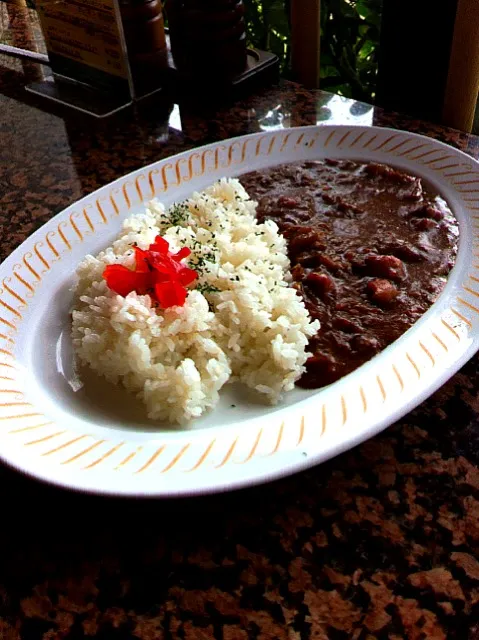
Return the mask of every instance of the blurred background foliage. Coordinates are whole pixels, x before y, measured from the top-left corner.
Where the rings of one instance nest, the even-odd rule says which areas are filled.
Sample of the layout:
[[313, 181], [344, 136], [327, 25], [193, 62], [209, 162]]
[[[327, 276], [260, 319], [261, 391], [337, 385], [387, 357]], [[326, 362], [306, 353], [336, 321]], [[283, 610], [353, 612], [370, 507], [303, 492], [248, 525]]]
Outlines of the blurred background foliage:
[[[370, 102], [374, 100], [378, 58], [382, 0], [322, 0], [321, 9], [321, 88], [345, 96]], [[245, 0], [249, 45], [274, 52], [280, 59], [282, 72], [285, 77], [290, 77], [290, 0]]]

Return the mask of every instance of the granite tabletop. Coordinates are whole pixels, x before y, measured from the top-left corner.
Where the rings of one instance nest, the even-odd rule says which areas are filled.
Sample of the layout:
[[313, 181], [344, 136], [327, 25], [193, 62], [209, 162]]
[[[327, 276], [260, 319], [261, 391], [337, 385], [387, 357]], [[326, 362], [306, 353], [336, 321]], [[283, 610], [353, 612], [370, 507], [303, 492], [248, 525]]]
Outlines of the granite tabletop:
[[[271, 484], [226, 495], [168, 501], [138, 501], [84, 496], [44, 485], [0, 466], [0, 639], [5, 640], [75, 640], [92, 637], [100, 639], [271, 640], [478, 639], [479, 633], [479, 371], [477, 358], [472, 360], [424, 404], [375, 438], [321, 466]], [[479, 138], [383, 112], [376, 108], [319, 91], [312, 92], [286, 81], [227, 107], [178, 106], [162, 95], [101, 122], [38, 101], [24, 91], [24, 85], [42, 73], [31, 63], [0, 57], [0, 260], [4, 258], [32, 232], [73, 201], [133, 169], [191, 147], [245, 133], [306, 124], [337, 123], [379, 124], [419, 132], [442, 140], [479, 158]]]

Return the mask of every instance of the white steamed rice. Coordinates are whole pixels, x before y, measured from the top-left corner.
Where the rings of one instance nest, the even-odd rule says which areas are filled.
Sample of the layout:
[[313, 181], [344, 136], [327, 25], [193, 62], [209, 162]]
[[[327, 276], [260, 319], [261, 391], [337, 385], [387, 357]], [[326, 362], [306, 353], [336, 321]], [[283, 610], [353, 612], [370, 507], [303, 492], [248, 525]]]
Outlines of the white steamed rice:
[[[165, 211], [163, 205], [155, 200], [148, 204], [145, 213], [131, 217], [124, 222], [122, 235], [111, 246], [96, 257], [89, 255], [79, 265], [73, 314], [73, 343], [78, 359], [115, 384], [121, 382], [125, 388], [143, 399], [151, 419], [183, 423], [200, 416], [218, 402], [220, 389], [226, 382], [240, 381], [263, 396], [269, 403], [276, 403], [284, 392], [290, 391], [304, 370], [308, 338], [317, 332], [318, 322], [312, 322], [299, 295], [289, 284], [289, 265], [285, 241], [272, 220], [259, 225], [255, 218], [256, 203], [252, 201], [238, 180], [223, 179], [201, 193], [196, 193], [188, 200]], [[166, 237], [174, 253], [185, 245], [193, 251], [186, 263], [200, 273], [199, 281], [193, 284], [184, 306], [163, 310], [153, 307], [149, 296], [131, 293], [124, 298], [110, 290], [101, 276], [109, 264], [134, 265], [133, 244], [147, 250], [157, 234]]]

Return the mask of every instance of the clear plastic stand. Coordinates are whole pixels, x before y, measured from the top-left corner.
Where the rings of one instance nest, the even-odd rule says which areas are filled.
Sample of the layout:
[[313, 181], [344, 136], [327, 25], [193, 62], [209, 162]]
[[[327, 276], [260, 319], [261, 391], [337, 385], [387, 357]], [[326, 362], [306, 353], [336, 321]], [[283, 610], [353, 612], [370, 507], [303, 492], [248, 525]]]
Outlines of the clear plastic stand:
[[98, 118], [106, 117], [132, 104], [132, 100], [127, 100], [123, 97], [108, 94], [90, 86], [55, 74], [53, 74], [44, 80], [26, 85], [25, 89], [29, 92], [70, 107], [79, 111]]

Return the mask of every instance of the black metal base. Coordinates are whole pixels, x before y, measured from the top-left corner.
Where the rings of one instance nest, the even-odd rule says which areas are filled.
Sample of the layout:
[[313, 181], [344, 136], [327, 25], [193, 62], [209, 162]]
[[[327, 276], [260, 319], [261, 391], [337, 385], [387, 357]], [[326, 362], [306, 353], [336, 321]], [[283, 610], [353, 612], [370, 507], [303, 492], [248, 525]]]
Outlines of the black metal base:
[[229, 79], [219, 79], [212, 69], [211, 76], [206, 73], [199, 78], [180, 71], [175, 66], [171, 55], [168, 61], [169, 65], [165, 75], [165, 86], [172, 95], [175, 100], [187, 101], [194, 103], [199, 101], [203, 103], [221, 100], [235, 100], [275, 82], [279, 81], [279, 58], [274, 54], [255, 49], [247, 49], [247, 66], [243, 72]]

